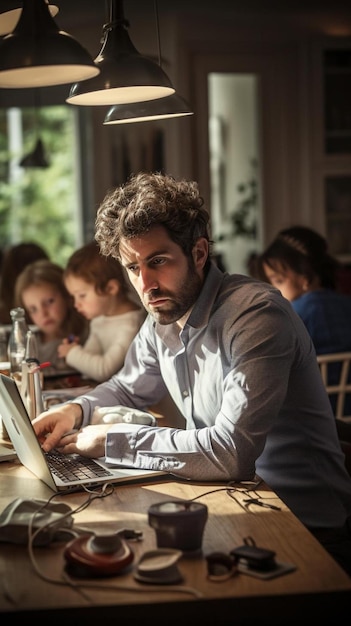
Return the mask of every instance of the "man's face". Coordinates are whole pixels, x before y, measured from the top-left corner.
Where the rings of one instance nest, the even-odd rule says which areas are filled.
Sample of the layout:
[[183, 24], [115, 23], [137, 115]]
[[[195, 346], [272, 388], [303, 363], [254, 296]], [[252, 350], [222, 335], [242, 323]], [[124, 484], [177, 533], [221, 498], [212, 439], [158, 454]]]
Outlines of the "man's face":
[[156, 226], [144, 235], [130, 239], [122, 239], [119, 250], [122, 264], [126, 269], [130, 280], [147, 311], [161, 324], [169, 324], [175, 322], [183, 326], [200, 292], [204, 278], [203, 270], [208, 254], [208, 241], [204, 238], [199, 239], [195, 245], [192, 254], [193, 262], [185, 256], [181, 248], [170, 239], [165, 228], [161, 226]]

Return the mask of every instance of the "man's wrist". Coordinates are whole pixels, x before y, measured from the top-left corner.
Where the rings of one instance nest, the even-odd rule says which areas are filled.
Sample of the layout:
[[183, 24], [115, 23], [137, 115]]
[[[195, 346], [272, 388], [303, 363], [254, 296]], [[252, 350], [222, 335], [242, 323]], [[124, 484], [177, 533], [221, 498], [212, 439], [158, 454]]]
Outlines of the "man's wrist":
[[83, 420], [83, 410], [81, 405], [76, 403], [72, 403], [72, 407], [74, 408], [74, 415], [75, 419], [74, 428], [78, 430], [79, 430], [82, 424]]

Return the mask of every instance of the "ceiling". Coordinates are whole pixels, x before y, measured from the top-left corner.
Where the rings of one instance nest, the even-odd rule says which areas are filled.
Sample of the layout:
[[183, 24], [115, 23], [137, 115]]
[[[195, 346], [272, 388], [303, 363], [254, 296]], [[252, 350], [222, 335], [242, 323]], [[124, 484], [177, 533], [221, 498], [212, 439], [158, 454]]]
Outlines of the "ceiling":
[[[339, 22], [343, 24], [343, 16], [347, 15], [350, 23], [351, 7], [351, 0], [265, 0], [190, 0], [123, 0], [124, 14], [129, 23], [129, 33], [136, 48], [143, 54], [151, 56], [155, 51], [155, 9], [159, 15], [160, 30], [167, 33], [174, 27], [180, 34], [180, 39], [188, 37], [200, 39], [205, 30], [210, 31], [213, 38], [219, 39], [223, 25], [231, 31], [231, 21], [235, 21], [236, 27], [244, 20], [246, 33], [261, 25], [260, 36], [264, 33], [269, 37], [269, 27], [278, 20], [287, 22], [285, 18], [293, 16], [295, 24], [313, 20], [310, 16], [323, 15], [324, 23], [328, 23], [329, 12], [339, 16]], [[109, 0], [49, 0], [59, 7], [59, 12], [55, 18], [57, 25], [77, 39], [91, 54], [94, 59], [100, 51], [103, 25], [107, 21]], [[32, 106], [33, 96], [30, 89], [22, 89], [18, 90], [0, 89], [0, 106]], [[67, 95], [67, 85], [40, 89], [42, 104], [63, 103]], [[0, 0], [1, 13], [21, 4], [20, 0]], [[170, 42], [165, 41], [161, 52]]]

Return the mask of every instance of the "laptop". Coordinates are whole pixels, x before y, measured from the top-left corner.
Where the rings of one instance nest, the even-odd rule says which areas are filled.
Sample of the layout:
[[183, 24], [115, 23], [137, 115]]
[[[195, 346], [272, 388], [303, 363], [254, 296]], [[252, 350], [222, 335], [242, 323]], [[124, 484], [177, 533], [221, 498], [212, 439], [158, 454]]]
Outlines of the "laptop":
[[[108, 464], [102, 458], [96, 459], [88, 459], [79, 455], [64, 455], [55, 450], [44, 454], [15, 381], [4, 374], [0, 374], [0, 414], [19, 460], [24, 466], [54, 491], [59, 492], [76, 491], [106, 483], [119, 483], [152, 481], [161, 476], [169, 476], [164, 471], [119, 467]], [[75, 470], [80, 476], [74, 478], [67, 476]]]

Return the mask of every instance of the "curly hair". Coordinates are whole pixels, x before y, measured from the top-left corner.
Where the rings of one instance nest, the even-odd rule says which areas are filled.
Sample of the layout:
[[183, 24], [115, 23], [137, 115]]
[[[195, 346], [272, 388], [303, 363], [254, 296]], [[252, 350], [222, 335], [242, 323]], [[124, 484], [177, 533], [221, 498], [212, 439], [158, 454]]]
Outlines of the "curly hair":
[[149, 231], [153, 226], [160, 225], [165, 228], [171, 240], [180, 246], [186, 256], [190, 257], [193, 248], [198, 238], [203, 237], [209, 241], [209, 213], [204, 207], [204, 200], [200, 195], [197, 183], [193, 181], [176, 181], [173, 177], [159, 173], [145, 173], [141, 172], [130, 177], [127, 182], [106, 195], [98, 210], [95, 223], [95, 238], [99, 245], [102, 254], [119, 259], [119, 247], [122, 239], [130, 239], [141, 236]]
[[317, 276], [319, 280], [321, 287], [335, 289], [336, 277], [336, 271], [339, 266], [338, 261], [329, 254], [327, 240], [319, 234], [310, 228], [303, 226], [293, 226], [279, 232], [276, 238], [260, 256], [260, 262], [262, 266], [263, 262], [274, 270], [279, 264], [284, 268], [288, 268], [306, 277], [310, 282]]

